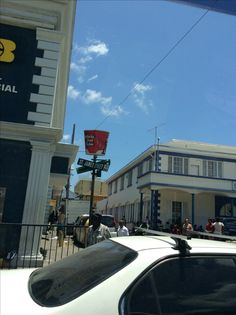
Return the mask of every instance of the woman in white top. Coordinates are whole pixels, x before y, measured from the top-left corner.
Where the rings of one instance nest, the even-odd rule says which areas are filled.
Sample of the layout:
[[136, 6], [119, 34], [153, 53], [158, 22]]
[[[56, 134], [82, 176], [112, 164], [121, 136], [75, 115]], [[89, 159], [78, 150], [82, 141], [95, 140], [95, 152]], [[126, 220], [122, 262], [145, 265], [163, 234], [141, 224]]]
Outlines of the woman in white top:
[[220, 217], [216, 218], [216, 222], [213, 223], [213, 233], [216, 234], [221, 234], [219, 235], [223, 234], [224, 230], [224, 225], [221, 221], [220, 223], [220, 218], [218, 218]]

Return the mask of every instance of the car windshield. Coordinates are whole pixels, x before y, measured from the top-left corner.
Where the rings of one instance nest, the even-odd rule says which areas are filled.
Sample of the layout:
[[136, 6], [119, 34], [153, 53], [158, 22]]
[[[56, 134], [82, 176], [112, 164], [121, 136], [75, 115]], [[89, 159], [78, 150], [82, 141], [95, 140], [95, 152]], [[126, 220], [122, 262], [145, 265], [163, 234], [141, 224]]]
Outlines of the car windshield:
[[29, 281], [29, 291], [34, 301], [42, 306], [53, 307], [65, 304], [83, 294], [109, 277], [127, 265], [137, 257], [137, 252], [130, 249], [110, 240], [107, 240], [82, 250], [75, 254], [46, 267], [35, 271], [31, 275]]

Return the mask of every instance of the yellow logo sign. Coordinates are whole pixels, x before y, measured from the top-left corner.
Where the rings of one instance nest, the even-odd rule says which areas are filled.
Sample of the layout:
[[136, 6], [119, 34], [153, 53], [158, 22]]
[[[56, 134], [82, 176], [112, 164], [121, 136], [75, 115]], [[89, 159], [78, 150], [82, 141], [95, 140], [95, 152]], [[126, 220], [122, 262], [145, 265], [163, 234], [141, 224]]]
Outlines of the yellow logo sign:
[[13, 52], [16, 48], [16, 43], [10, 40], [0, 38], [0, 61], [2, 62], [6, 62], [10, 63], [14, 61], [15, 57], [14, 53]]

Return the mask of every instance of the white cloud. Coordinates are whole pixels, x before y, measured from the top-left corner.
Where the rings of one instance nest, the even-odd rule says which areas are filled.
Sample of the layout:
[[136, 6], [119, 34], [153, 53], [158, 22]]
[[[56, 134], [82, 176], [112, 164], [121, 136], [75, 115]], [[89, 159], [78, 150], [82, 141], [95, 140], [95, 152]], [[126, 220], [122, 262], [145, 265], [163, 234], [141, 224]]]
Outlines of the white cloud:
[[105, 116], [109, 116], [118, 117], [124, 114], [128, 114], [127, 113], [121, 106], [112, 106], [112, 98], [111, 96], [107, 97], [104, 97], [100, 91], [93, 90], [89, 89], [87, 89], [83, 96], [82, 95], [81, 99], [84, 103], [89, 105], [92, 104], [96, 104], [101, 107], [100, 108], [101, 113]]
[[98, 78], [98, 75], [97, 74], [93, 76], [88, 79], [87, 82], [94, 80]]
[[147, 98], [146, 93], [152, 90], [152, 86], [151, 85], [147, 85], [136, 83], [134, 83], [133, 86], [132, 95], [135, 103], [141, 110], [147, 114], [149, 113], [149, 109], [153, 107], [153, 102]]
[[136, 83], [134, 83], [134, 90], [138, 93], [139, 93], [143, 95], [144, 94], [148, 91], [152, 90], [152, 86], [151, 85], [147, 85]]
[[84, 82], [84, 77], [85, 77], [88, 65], [94, 60], [94, 58], [107, 55], [109, 51], [107, 44], [99, 40], [90, 40], [92, 41], [88, 41], [88, 44], [84, 46], [80, 46], [76, 44], [75, 45], [73, 52], [73, 57], [76, 62], [75, 61], [71, 63], [71, 70], [75, 72], [78, 76], [78, 80], [80, 83]]
[[64, 142], [68, 142], [70, 140], [71, 136], [68, 134], [64, 134], [63, 137], [62, 141]]
[[75, 72], [77, 75], [77, 79], [79, 83], [82, 83], [84, 81], [84, 77], [86, 73], [87, 69], [87, 67], [85, 65], [76, 63], [74, 62], [73, 61], [70, 65], [71, 70]]
[[83, 98], [83, 101], [87, 104], [91, 104], [96, 103], [104, 105], [109, 104], [112, 102], [112, 97], [104, 97], [101, 92], [89, 89], [87, 89], [82, 98]]
[[124, 114], [129, 114], [120, 106], [113, 107], [108, 105], [105, 105], [101, 107], [101, 111], [105, 116], [109, 116], [118, 117]]
[[83, 64], [87, 63], [93, 59], [90, 55], [88, 55], [84, 57], [81, 57], [78, 61], [79, 64]]
[[69, 84], [68, 89], [67, 94], [68, 92], [68, 97], [74, 100], [78, 99], [78, 98], [80, 95], [80, 91], [75, 88], [74, 86], [70, 85]]
[[88, 56], [88, 54], [91, 58], [91, 55], [99, 56], [103, 56], [108, 54], [109, 50], [108, 46], [103, 42], [99, 40], [91, 40], [89, 45], [81, 47], [78, 46], [78, 44], [75, 48], [78, 52], [83, 54], [84, 55]]

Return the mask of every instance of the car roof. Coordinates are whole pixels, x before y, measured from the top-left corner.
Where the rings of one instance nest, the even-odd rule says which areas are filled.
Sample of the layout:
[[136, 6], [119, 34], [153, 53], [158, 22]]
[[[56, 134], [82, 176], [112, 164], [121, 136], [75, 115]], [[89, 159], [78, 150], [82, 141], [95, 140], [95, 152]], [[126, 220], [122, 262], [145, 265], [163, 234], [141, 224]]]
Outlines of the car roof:
[[[112, 240], [130, 248], [136, 251], [140, 251], [150, 249], [173, 248], [176, 246], [176, 242], [173, 237], [169, 236], [161, 236], [146, 235], [142, 236], [137, 236], [117, 237]], [[181, 239], [185, 240], [190, 247], [195, 251], [205, 252], [214, 250], [218, 252], [223, 252], [227, 251], [232, 252], [232, 251], [236, 253], [236, 242], [225, 242], [212, 240], [208, 240], [193, 238], [189, 240], [185, 237], [177, 237], [177, 239]]]

